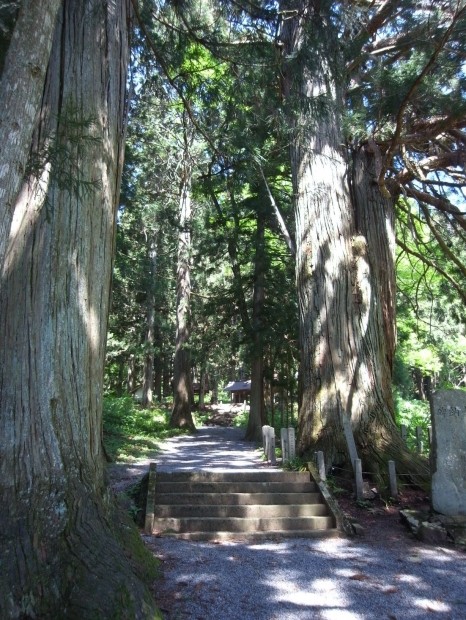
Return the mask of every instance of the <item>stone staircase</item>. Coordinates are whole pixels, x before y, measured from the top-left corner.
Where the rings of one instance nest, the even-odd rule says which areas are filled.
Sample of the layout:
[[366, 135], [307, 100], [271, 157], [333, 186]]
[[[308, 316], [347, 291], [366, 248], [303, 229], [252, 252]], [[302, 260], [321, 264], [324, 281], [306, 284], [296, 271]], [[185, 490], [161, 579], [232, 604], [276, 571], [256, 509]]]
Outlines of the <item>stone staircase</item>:
[[168, 535], [191, 540], [204, 540], [251, 539], [274, 537], [308, 537], [338, 535], [334, 518], [318, 489], [308, 472], [258, 471], [225, 472], [205, 471], [179, 472], [174, 473], [156, 472], [154, 467], [151, 477], [153, 490], [149, 489], [146, 519], [146, 529], [157, 535]]

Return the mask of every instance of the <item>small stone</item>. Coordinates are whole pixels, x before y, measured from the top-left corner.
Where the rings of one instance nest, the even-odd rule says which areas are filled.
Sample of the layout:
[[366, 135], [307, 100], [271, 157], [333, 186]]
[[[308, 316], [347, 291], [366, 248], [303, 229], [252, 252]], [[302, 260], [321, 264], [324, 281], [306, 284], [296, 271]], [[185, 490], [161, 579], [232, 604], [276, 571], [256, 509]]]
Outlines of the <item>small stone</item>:
[[442, 527], [438, 525], [424, 521], [421, 524], [417, 533], [418, 538], [424, 542], [435, 544], [440, 544], [444, 543], [448, 541], [448, 534], [446, 530]]
[[409, 528], [416, 536], [420, 527], [421, 521], [419, 517], [419, 513], [417, 511], [407, 510], [400, 510], [399, 514], [401, 519]]
[[354, 531], [356, 535], [361, 536], [362, 536], [365, 534], [365, 530], [363, 526], [357, 522], [352, 522], [352, 526]]

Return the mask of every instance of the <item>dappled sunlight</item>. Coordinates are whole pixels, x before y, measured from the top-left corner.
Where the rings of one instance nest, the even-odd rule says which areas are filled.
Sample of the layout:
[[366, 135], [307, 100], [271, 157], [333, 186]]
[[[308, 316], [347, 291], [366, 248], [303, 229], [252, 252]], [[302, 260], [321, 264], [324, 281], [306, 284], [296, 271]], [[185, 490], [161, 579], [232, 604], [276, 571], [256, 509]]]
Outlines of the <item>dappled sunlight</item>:
[[[180, 587], [186, 588], [184, 599], [176, 602], [171, 613], [214, 620], [221, 615], [232, 619], [251, 618], [258, 620], [308, 620], [312, 618], [330, 620], [369, 620], [376, 617], [422, 620], [431, 612], [452, 620], [463, 618], [466, 607], [466, 596], [462, 596], [466, 574], [464, 556], [453, 550], [446, 557], [442, 548], [371, 546], [342, 538], [316, 540], [296, 539], [265, 541], [261, 543], [228, 542], [217, 544], [158, 539], [154, 544], [169, 561], [164, 570], [165, 580], [157, 587], [163, 592], [170, 582], [172, 591], [179, 591]], [[421, 561], [411, 562], [411, 557], [422, 557]], [[453, 561], [445, 563], [445, 557]], [[437, 569], [440, 562], [441, 574]]]
[[51, 166], [49, 163], [44, 166], [37, 178], [33, 177], [23, 183], [15, 203], [5, 258], [1, 276], [4, 278], [15, 268], [17, 261], [21, 258], [24, 248], [24, 240], [29, 236], [36, 226], [41, 216], [42, 208], [48, 208], [44, 205], [51, 179]]
[[101, 320], [100, 307], [98, 310], [89, 303], [91, 296], [89, 289], [88, 275], [79, 268], [79, 264], [74, 255], [69, 255], [69, 267], [71, 274], [75, 270], [76, 281], [75, 285], [79, 314], [83, 327], [86, 331], [87, 341], [92, 350], [97, 353], [100, 349], [101, 344], [100, 340], [101, 336]]
[[[150, 545], [164, 562], [164, 581], [156, 585], [161, 598], [168, 597], [172, 615], [209, 620], [227, 617], [231, 620], [250, 618], [257, 620], [346, 620], [370, 620], [375, 617], [409, 620], [423, 620], [427, 613], [446, 614], [446, 618], [456, 620], [464, 617], [466, 599], [463, 595], [466, 567], [459, 552], [438, 547], [426, 547], [412, 542], [391, 544], [382, 538], [379, 542], [342, 538], [284, 538], [278, 535], [268, 540], [241, 540], [240, 533], [237, 540], [198, 543], [167, 538], [150, 538]], [[198, 470], [202, 478], [202, 471], [211, 467], [198, 467], [203, 463], [212, 463], [217, 468], [233, 471], [256, 452], [252, 445], [241, 441], [243, 430], [203, 427], [195, 435], [180, 437], [166, 441], [167, 452], [162, 456], [158, 467], [167, 467], [169, 471]], [[266, 467], [264, 463], [249, 468]], [[232, 493], [231, 504], [237, 502]]]
[[268, 467], [261, 458], [260, 452], [256, 451], [256, 446], [254, 442], [243, 441], [244, 430], [240, 428], [201, 427], [194, 435], [185, 435], [167, 440], [163, 445], [160, 453], [157, 458], [159, 471], [171, 471], [175, 469], [179, 471], [187, 471], [206, 468], [217, 471], [240, 471]]
[[439, 600], [427, 599], [415, 599], [412, 604], [426, 612], [449, 613], [451, 612], [451, 606]]

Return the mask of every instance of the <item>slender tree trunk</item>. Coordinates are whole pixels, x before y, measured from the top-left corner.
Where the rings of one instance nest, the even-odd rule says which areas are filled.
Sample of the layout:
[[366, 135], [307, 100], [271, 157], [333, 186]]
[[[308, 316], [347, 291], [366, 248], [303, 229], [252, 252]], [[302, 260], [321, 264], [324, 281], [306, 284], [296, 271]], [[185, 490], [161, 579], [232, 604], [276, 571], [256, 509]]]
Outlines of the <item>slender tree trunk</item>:
[[130, 395], [133, 392], [136, 386], [135, 380], [136, 376], [136, 362], [134, 354], [130, 354], [128, 361], [127, 370], [127, 379], [126, 381], [127, 391]]
[[212, 376], [211, 379], [212, 385], [212, 389], [211, 404], [218, 404], [218, 380], [216, 376]]
[[149, 593], [131, 567], [120, 540], [116, 539], [125, 529], [113, 512], [113, 504], [104, 483], [102, 440], [102, 397], [104, 357], [116, 212], [123, 153], [126, 69], [128, 58], [128, 3], [65, 0], [57, 23], [38, 122], [33, 137], [34, 166], [14, 205], [13, 218], [1, 271], [0, 330], [0, 431], [2, 439], [0, 465], [0, 544], [3, 559], [0, 574], [0, 618], [154, 618], [155, 610]]
[[180, 195], [180, 229], [178, 251], [177, 284], [177, 295], [176, 308], [177, 320], [174, 368], [174, 405], [171, 416], [170, 425], [181, 428], [186, 427], [193, 431], [195, 427], [191, 411], [191, 405], [193, 397], [190, 356], [188, 347], [189, 339], [190, 298], [191, 290], [190, 273], [191, 234], [190, 230], [191, 222], [191, 165], [188, 159], [189, 153], [186, 146], [184, 167]]
[[205, 410], [205, 396], [207, 388], [208, 380], [208, 374], [205, 367], [205, 362], [202, 362], [201, 365], [200, 379], [199, 400], [199, 410]]
[[[326, 11], [319, 2], [299, 1], [282, 3], [289, 9], [298, 9], [293, 17], [285, 21], [282, 33], [286, 57], [295, 59], [297, 67], [286, 67], [285, 95], [298, 97], [300, 105], [295, 117], [295, 136], [290, 146], [295, 200], [297, 251], [296, 274], [299, 298], [302, 384], [302, 399], [299, 414], [298, 449], [300, 453], [323, 450], [329, 463], [348, 453], [343, 428], [345, 417], [352, 426], [358, 448], [368, 470], [376, 472], [389, 459], [395, 457], [400, 466], [413, 468], [395, 426], [391, 390], [392, 366], [395, 342], [394, 319], [393, 204], [381, 194], [375, 179], [376, 154], [363, 147], [355, 155], [353, 165], [353, 191], [351, 196], [348, 180], [351, 171], [342, 149], [340, 109], [342, 100], [335, 65], [338, 36]], [[306, 63], [304, 53], [309, 56], [310, 41], [314, 43], [311, 65]], [[424, 468], [417, 462], [418, 471]]]
[[146, 314], [146, 330], [144, 346], [145, 351], [144, 360], [144, 375], [142, 399], [142, 406], [147, 408], [152, 406], [153, 402], [154, 380], [154, 352], [155, 334], [155, 284], [157, 261], [157, 256], [155, 240], [151, 239], [148, 249], [149, 269], [149, 281], [147, 289]]
[[[158, 402], [161, 402], [162, 398], [163, 376], [163, 360], [160, 354], [156, 354], [154, 361], [154, 393]], [[157, 345], [161, 345], [159, 339], [155, 339], [157, 340]], [[160, 351], [160, 346], [157, 346], [158, 351]]]
[[173, 394], [173, 387], [171, 382], [172, 368], [171, 361], [168, 355], [164, 353], [163, 357], [162, 380], [162, 389], [164, 398], [171, 397]]
[[266, 422], [264, 399], [264, 357], [263, 334], [263, 308], [265, 299], [264, 270], [264, 246], [265, 224], [263, 214], [258, 212], [257, 223], [254, 280], [251, 344], [251, 377], [250, 410], [245, 438], [251, 441], [262, 441], [262, 427]]
[[118, 361], [118, 372], [117, 379], [115, 387], [115, 391], [118, 396], [122, 396], [123, 392], [124, 377], [125, 365], [124, 361], [121, 357]]

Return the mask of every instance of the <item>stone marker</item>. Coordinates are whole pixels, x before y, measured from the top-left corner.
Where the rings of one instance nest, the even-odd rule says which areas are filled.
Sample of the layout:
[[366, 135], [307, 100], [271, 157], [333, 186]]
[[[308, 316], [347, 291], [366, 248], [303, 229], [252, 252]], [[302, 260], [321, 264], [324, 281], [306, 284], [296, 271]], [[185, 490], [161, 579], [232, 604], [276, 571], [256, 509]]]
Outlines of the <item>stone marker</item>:
[[319, 475], [321, 479], [321, 480], [326, 481], [326, 473], [324, 455], [323, 451], [319, 451], [315, 453], [316, 455], [317, 467]]
[[432, 505], [435, 511], [447, 515], [466, 515], [466, 392], [459, 390], [443, 390], [435, 392], [431, 401], [431, 410], [433, 431], [431, 457], [432, 481]]
[[281, 440], [282, 454], [283, 462], [287, 462], [295, 458], [296, 452], [295, 448], [296, 440], [295, 435], [295, 431], [294, 427], [290, 427], [286, 428], [281, 428]]
[[272, 464], [276, 464], [275, 447], [275, 429], [270, 426], [266, 425], [262, 427], [264, 448], [264, 452], [267, 460]]

